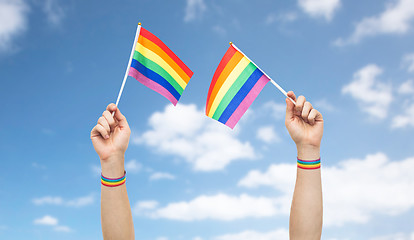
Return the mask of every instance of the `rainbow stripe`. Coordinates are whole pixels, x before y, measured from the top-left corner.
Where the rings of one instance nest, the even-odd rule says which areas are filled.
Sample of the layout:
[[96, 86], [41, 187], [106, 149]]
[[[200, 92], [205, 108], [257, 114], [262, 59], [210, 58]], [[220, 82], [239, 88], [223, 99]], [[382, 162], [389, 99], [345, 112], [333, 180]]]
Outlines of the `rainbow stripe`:
[[101, 184], [108, 187], [114, 187], [119, 186], [125, 183], [126, 181], [126, 171], [124, 171], [124, 175], [122, 177], [118, 178], [110, 178], [104, 177], [101, 173]]
[[228, 126], [233, 129], [234, 127], [255, 99], [266, 84], [270, 79], [251, 61], [241, 52], [236, 47], [231, 44], [218, 66], [215, 72], [208, 92], [206, 108], [206, 115]]
[[315, 169], [319, 169], [321, 165], [320, 158], [316, 160], [302, 160], [298, 158], [297, 159], [297, 164], [298, 168], [309, 170]]
[[146, 86], [162, 95], [175, 105], [176, 105], [188, 83], [193, 74], [193, 73], [168, 47], [158, 38], [147, 30], [141, 27], [138, 39], [135, 46], [135, 50], [128, 75], [131, 76]]

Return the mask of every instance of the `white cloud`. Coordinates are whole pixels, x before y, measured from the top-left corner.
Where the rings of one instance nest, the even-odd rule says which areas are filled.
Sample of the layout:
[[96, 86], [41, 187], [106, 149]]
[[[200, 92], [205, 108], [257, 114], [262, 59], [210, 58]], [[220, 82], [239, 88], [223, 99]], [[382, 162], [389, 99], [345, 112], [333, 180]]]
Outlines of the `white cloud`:
[[151, 205], [154, 209], [144, 212], [142, 206], [141, 207], [134, 208], [134, 213], [140, 215], [145, 215], [152, 218], [162, 218], [181, 221], [191, 221], [211, 219], [226, 221], [251, 217], [258, 218], [268, 217], [276, 215], [279, 211], [276, 200], [265, 197], [254, 197], [244, 194], [237, 196], [232, 196], [224, 194], [218, 194], [211, 196], [202, 195], [188, 202], [183, 201], [168, 204], [167, 206], [155, 209], [154, 205]]
[[69, 233], [67, 232], [72, 232], [72, 229], [70, 227], [66, 226], [57, 226], [53, 229], [56, 231], [60, 232], [64, 232]]
[[266, 24], [271, 24], [277, 21], [278, 18], [276, 14], [274, 13], [270, 13], [272, 14], [268, 14], [265, 21]]
[[414, 73], [414, 53], [410, 53], [412, 54], [408, 54], [404, 56], [403, 61], [403, 65], [407, 67], [407, 71], [412, 73], [413, 71]]
[[76, 207], [81, 207], [93, 204], [95, 200], [94, 194], [90, 194], [90, 195], [82, 197], [77, 198], [72, 200], [67, 201], [66, 204], [67, 206]]
[[36, 205], [43, 205], [47, 204], [52, 205], [62, 205], [63, 203], [63, 199], [60, 197], [45, 196], [45, 197], [40, 198], [36, 198], [31, 201]]
[[136, 215], [147, 215], [153, 210], [157, 208], [159, 204], [157, 201], [139, 201], [141, 202], [137, 202], [132, 209], [132, 212]]
[[409, 80], [401, 84], [399, 88], [398, 89], [398, 93], [401, 94], [406, 95], [404, 94], [410, 95], [414, 94], [414, 84], [413, 80]]
[[29, 9], [26, 3], [22, 0], [0, 0], [0, 50], [1, 52], [5, 51], [9, 51], [12, 46], [13, 48], [12, 42], [13, 38], [19, 35], [25, 31], [27, 27], [27, 13]]
[[249, 142], [242, 142], [236, 138], [237, 131], [234, 131], [222, 124], [205, 116], [204, 112], [197, 109], [195, 105], [190, 105], [180, 104], [175, 107], [169, 104], [162, 112], [155, 112], [149, 119], [149, 124], [151, 129], [139, 136], [134, 138], [133, 142], [136, 144], [144, 144], [161, 153], [178, 156], [191, 164], [194, 170], [201, 171], [211, 171], [222, 170], [229, 164], [234, 161], [242, 159], [256, 159], [256, 154], [253, 148]]
[[227, 30], [223, 27], [219, 25], [215, 25], [217, 26], [213, 26], [212, 29], [214, 32], [221, 36], [225, 36], [227, 32]]
[[256, 134], [256, 137], [260, 140], [264, 142], [270, 144], [268, 143], [276, 142], [280, 141], [280, 137], [278, 135], [275, 131], [273, 126], [266, 126], [259, 128]]
[[56, 226], [58, 223], [58, 219], [55, 218], [51, 216], [47, 215], [41, 218], [37, 219], [34, 220], [34, 224], [39, 225], [43, 225]]
[[58, 219], [49, 215], [45, 215], [44, 217], [36, 219], [32, 222], [36, 225], [39, 225], [54, 226], [54, 230], [60, 232], [72, 232], [72, 230], [70, 227], [66, 226], [58, 225]]
[[138, 160], [133, 159], [129, 161], [125, 164], [125, 168], [127, 172], [132, 173], [138, 173], [142, 168], [142, 164], [138, 162], [136, 161]]
[[277, 120], [284, 119], [285, 117], [286, 106], [285, 104], [277, 103], [274, 101], [270, 101], [263, 104], [262, 109], [260, 112], [269, 113], [273, 118]]
[[203, 240], [201, 237], [197, 236], [198, 237], [194, 237], [193, 240]]
[[[335, 166], [323, 166], [322, 171], [324, 202], [324, 225], [329, 226], [336, 225], [340, 226], [348, 222], [357, 223], [366, 223], [372, 219], [375, 215], [386, 215], [391, 216], [401, 214], [409, 210], [414, 207], [414, 176], [411, 171], [414, 167], [414, 156], [401, 161], [390, 161], [386, 155], [381, 153], [371, 155], [367, 155], [364, 159], [349, 159], [341, 162]], [[262, 186], [270, 186], [282, 192], [281, 198], [289, 199], [292, 195], [295, 175], [291, 172], [297, 167], [293, 164], [272, 164], [266, 172], [252, 171], [244, 178], [240, 180], [239, 185], [252, 188]]]
[[164, 179], [169, 180], [174, 180], [176, 177], [173, 175], [168, 173], [160, 172], [156, 172], [152, 174], [149, 179], [152, 181], [155, 180], [160, 180]]
[[392, 123], [391, 127], [394, 128], [402, 128], [410, 126], [414, 127], [414, 102], [409, 105], [403, 107], [403, 113], [396, 116], [392, 119]]
[[325, 99], [321, 99], [316, 101], [313, 103], [313, 106], [321, 112], [324, 111], [326, 111], [330, 112], [335, 111], [335, 107], [327, 100]]
[[279, 229], [274, 231], [262, 233], [263, 232], [251, 231], [244, 231], [239, 233], [233, 234], [228, 234], [220, 236], [215, 237], [214, 240], [254, 240], [284, 240], [289, 239], [289, 231], [286, 229]]
[[100, 176], [101, 174], [101, 167], [98, 165], [91, 165], [91, 170], [93, 173], [95, 178], [95, 176]]
[[156, 238], [156, 240], [168, 240], [168, 238], [166, 237], [160, 237]]
[[62, 6], [59, 5], [58, 0], [46, 0], [44, 1], [43, 10], [47, 17], [49, 23], [55, 26], [60, 26], [61, 24], [61, 22], [65, 15], [65, 13]]
[[187, 3], [185, 11], [184, 21], [186, 22], [190, 22], [195, 20], [201, 18], [203, 14], [207, 9], [207, 8], [203, 0], [187, 0]]
[[285, 23], [292, 22], [296, 21], [298, 17], [297, 13], [293, 12], [283, 12], [285, 13], [276, 14], [274, 13], [268, 14], [265, 20], [265, 23], [269, 25], [270, 24], [272, 24], [277, 21]]
[[397, 233], [388, 235], [373, 237], [375, 238], [370, 238], [370, 240], [414, 240], [414, 232], [412, 233]]
[[77, 207], [81, 207], [93, 204], [95, 200], [94, 194], [90, 194], [90, 195], [70, 200], [65, 200], [61, 197], [57, 197], [47, 196], [33, 199], [32, 202], [36, 205], [55, 205], [62, 206]]
[[373, 36], [381, 34], [404, 34], [408, 32], [410, 28], [410, 25], [414, 17], [414, 0], [399, 0], [397, 1], [388, 1], [385, 11], [376, 16], [368, 17], [363, 19], [358, 23], [357, 23], [354, 31], [348, 39], [344, 39], [340, 38], [336, 40], [334, 44], [338, 46], [343, 46], [349, 44], [355, 44], [359, 42], [364, 38], [369, 36]]
[[399, 112], [399, 114], [393, 117], [391, 125], [391, 128], [403, 128], [411, 126], [414, 127], [414, 98], [411, 96], [414, 96], [414, 81], [412, 80], [408, 80], [400, 85], [398, 89], [398, 94], [403, 95], [410, 97], [404, 101], [403, 102], [401, 98], [399, 98], [401, 109]]
[[392, 94], [392, 89], [390, 85], [378, 81], [377, 77], [382, 74], [383, 70], [375, 64], [371, 64], [366, 66], [354, 73], [352, 82], [342, 88], [342, 93], [346, 94], [350, 94], [359, 104], [363, 111], [366, 112], [372, 116], [377, 118], [384, 119], [387, 115], [389, 106], [393, 99]]
[[325, 20], [329, 21], [333, 18], [334, 12], [338, 10], [339, 9], [341, 5], [341, 1], [339, 0], [298, 0], [298, 4], [301, 9], [306, 13], [312, 17], [318, 18], [320, 17], [325, 18]]
[[249, 172], [246, 176], [239, 181], [238, 186], [250, 188], [256, 188], [260, 186], [270, 186], [282, 192], [286, 192], [293, 193], [293, 189], [296, 175], [296, 165], [290, 164], [272, 164], [265, 173], [263, 173], [257, 170], [253, 170]]

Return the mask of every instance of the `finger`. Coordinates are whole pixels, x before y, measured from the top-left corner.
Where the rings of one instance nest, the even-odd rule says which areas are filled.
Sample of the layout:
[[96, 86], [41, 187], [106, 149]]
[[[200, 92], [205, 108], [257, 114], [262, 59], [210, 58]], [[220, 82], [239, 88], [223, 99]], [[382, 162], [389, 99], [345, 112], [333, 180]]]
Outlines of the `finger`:
[[104, 139], [108, 139], [109, 137], [109, 135], [105, 128], [102, 125], [98, 124], [92, 129], [91, 134], [91, 138], [99, 136], [103, 137]]
[[302, 95], [298, 97], [296, 101], [295, 112], [296, 115], [301, 116], [301, 113], [304, 106], [305, 101], [306, 103], [306, 98]]
[[286, 98], [286, 115], [285, 120], [287, 121], [293, 118], [294, 116], [294, 107], [295, 105], [291, 102], [289, 98]]
[[118, 108], [114, 105], [115, 107], [115, 111], [114, 118], [118, 121], [118, 125], [122, 130], [122, 128], [126, 128], [129, 129], [129, 126], [127, 121], [125, 117]]
[[287, 94], [288, 97], [295, 101], [296, 101], [296, 96], [293, 91], [289, 91]]
[[323, 120], [322, 115], [318, 110], [314, 109], [313, 108], [309, 114], [308, 118], [309, 122], [310, 125], [314, 125], [315, 123], [315, 122]]
[[105, 118], [109, 125], [111, 131], [111, 133], [116, 125], [116, 123], [111, 113], [107, 110], [103, 112], [102, 116]]
[[302, 107], [302, 112], [301, 114], [302, 118], [305, 122], [309, 122], [308, 120], [308, 116], [310, 112], [312, 109], [312, 104], [309, 102], [305, 102], [304, 105], [303, 109]]
[[110, 103], [107, 107], [106, 110], [110, 112], [112, 114], [115, 110], [116, 112], [117, 107], [114, 103]]
[[287, 94], [288, 98], [286, 98], [286, 116], [285, 121], [287, 121], [293, 118], [294, 116], [295, 104], [290, 101], [290, 99], [294, 100], [295, 102], [296, 98], [296, 97], [293, 91], [289, 91]]
[[108, 121], [104, 118], [106, 117], [101, 116], [98, 120], [98, 125], [100, 125], [104, 127], [104, 128], [108, 133], [108, 135], [111, 131]]

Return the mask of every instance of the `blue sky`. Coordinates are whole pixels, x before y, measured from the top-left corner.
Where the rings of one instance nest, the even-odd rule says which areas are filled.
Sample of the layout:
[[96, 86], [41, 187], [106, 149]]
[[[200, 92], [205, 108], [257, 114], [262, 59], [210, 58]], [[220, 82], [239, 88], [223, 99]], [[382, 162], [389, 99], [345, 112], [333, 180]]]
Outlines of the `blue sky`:
[[268, 83], [233, 131], [204, 115], [206, 97], [212, 76], [230, 41], [234, 43], [284, 88], [306, 96], [324, 115], [325, 129], [322, 147], [324, 206], [324, 227], [322, 239], [413, 240], [414, 236], [412, 221], [414, 217], [414, 154], [413, 150], [414, 116], [414, 0], [348, 1], [341, 0], [249, 1], [218, 1], [196, 0], [166, 1], [114, 1], [0, 0], [0, 68], [2, 115], [0, 119], [0, 149], [2, 154], [0, 172], [0, 239], [102, 239], [100, 223], [100, 202], [99, 159], [90, 142], [89, 133], [108, 103], [116, 101], [138, 22], [161, 39], [187, 64], [194, 74], [176, 107], [132, 78], [128, 78], [119, 106], [128, 120], [132, 130], [131, 142], [126, 154], [127, 184], [134, 219], [136, 239], [149, 240], [246, 240], [272, 240], [287, 239], [290, 203], [294, 186], [296, 149], [284, 126], [284, 96], [273, 86]]

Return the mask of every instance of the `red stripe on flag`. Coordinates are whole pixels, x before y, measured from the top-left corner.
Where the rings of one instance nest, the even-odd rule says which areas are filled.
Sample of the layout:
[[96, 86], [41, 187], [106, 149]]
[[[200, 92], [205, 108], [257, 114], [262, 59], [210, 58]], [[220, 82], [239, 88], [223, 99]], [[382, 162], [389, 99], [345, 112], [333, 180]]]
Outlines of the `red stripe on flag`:
[[[233, 56], [237, 51], [234, 47], [230, 46], [225, 54], [221, 60], [213, 76], [212, 82], [211, 82], [207, 97], [207, 104], [208, 105], [210, 98], [212, 92], [217, 81], [223, 70]], [[209, 111], [208, 106], [206, 106], [206, 115], [208, 115], [208, 109]]]
[[145, 28], [141, 27], [140, 35], [148, 39], [158, 46], [171, 57], [171, 59], [177, 63], [190, 78], [192, 77], [193, 73], [171, 50], [157, 37], [147, 30]]

